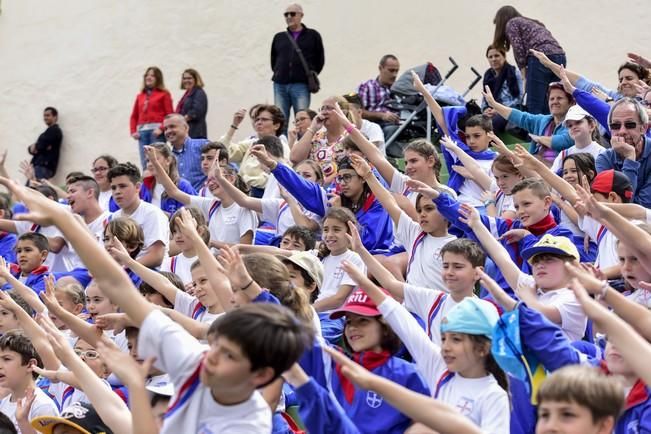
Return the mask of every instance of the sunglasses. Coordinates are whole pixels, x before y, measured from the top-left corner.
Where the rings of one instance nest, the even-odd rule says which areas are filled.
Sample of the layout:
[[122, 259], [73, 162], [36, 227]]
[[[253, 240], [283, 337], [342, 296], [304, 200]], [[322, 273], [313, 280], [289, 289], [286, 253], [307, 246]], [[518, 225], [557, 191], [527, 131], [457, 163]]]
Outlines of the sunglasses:
[[75, 354], [80, 357], [83, 357], [84, 359], [91, 360], [97, 359], [99, 357], [99, 353], [97, 351], [93, 350], [81, 351], [83, 350], [75, 350]]
[[611, 131], [618, 131], [622, 128], [622, 124], [626, 130], [633, 130], [637, 128], [638, 127], [638, 123], [634, 121], [627, 121], [625, 122], [613, 122], [609, 124], [609, 127]]
[[344, 183], [346, 184], [350, 182], [353, 178], [353, 177], [357, 177], [358, 175], [349, 174], [345, 174], [343, 175], [339, 175], [335, 178], [336, 182], [340, 184]]
[[285, 18], [290, 17], [294, 17], [299, 13], [295, 12], [285, 12], [284, 15]]

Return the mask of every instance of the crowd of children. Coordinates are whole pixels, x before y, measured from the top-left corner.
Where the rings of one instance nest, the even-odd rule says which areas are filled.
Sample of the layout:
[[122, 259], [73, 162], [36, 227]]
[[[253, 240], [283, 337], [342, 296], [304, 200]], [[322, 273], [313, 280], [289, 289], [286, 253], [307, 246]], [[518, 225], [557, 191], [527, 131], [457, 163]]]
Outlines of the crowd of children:
[[[651, 145], [648, 102], [649, 86], [642, 82], [611, 106], [575, 85], [576, 75], [532, 51], [561, 81], [548, 87], [550, 115], [535, 115], [500, 104], [485, 87], [485, 104], [506, 121], [532, 133], [531, 147], [507, 146], [493, 131], [493, 121], [473, 105], [441, 107], [414, 71], [413, 88], [421, 93], [442, 135], [436, 144], [417, 138], [404, 148], [404, 173], [396, 168], [377, 141], [363, 134], [359, 97], [327, 97], [319, 112], [305, 111], [313, 123], [284, 137], [282, 113], [275, 106], [257, 105], [249, 110], [257, 135], [234, 145], [233, 137], [247, 111], [242, 109], [223, 140], [204, 143], [197, 162], [206, 181], [198, 190], [183, 177], [178, 152], [164, 142], [145, 146], [146, 168], [102, 154], [91, 163], [92, 177], [83, 171], [68, 173], [63, 189], [33, 178], [25, 186], [10, 178], [0, 162], [0, 183], [7, 189], [0, 202], [0, 432], [7, 433], [441, 433], [651, 433], [651, 211], [645, 207], [649, 181], [644, 169]], [[188, 126], [177, 116], [169, 124], [174, 134]], [[651, 68], [651, 62], [633, 54], [640, 68]]]

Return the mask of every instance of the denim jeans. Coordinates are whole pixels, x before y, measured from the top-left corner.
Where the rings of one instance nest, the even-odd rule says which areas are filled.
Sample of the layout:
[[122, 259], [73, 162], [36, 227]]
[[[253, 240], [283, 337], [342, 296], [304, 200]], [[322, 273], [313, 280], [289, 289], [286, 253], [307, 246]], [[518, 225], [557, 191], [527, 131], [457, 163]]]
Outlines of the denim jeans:
[[289, 124], [290, 110], [293, 108], [294, 117], [297, 112], [309, 108], [311, 94], [310, 94], [307, 83], [298, 83], [280, 84], [274, 82], [274, 104], [281, 109], [285, 116], [285, 124], [283, 127], [283, 133], [286, 133]]
[[153, 143], [160, 142], [165, 142], [166, 140], [163, 133], [157, 137], [153, 135], [154, 130], [150, 129], [145, 129], [141, 130], [138, 130], [140, 136], [138, 140], [139, 146], [139, 152], [141, 165], [141, 169], [144, 170], [146, 167], [146, 163], [147, 159], [144, 153], [144, 146], [149, 145]]
[[[540, 63], [534, 56], [529, 55], [527, 59], [526, 84], [526, 92], [527, 96], [526, 101], [527, 112], [534, 114], [549, 114], [547, 98], [547, 91], [550, 83], [560, 81], [553, 72]], [[548, 55], [549, 59], [556, 64], [566, 65], [566, 55]]]

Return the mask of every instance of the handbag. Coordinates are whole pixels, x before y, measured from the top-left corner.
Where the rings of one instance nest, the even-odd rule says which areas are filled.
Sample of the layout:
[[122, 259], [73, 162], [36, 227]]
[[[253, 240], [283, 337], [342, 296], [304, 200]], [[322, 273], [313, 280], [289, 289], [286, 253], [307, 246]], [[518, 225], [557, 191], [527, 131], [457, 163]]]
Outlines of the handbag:
[[287, 31], [286, 34], [298, 55], [305, 72], [308, 82], [308, 88], [311, 93], [317, 93], [320, 89], [320, 82], [317, 73], [309, 68], [309, 66], [306, 61], [300, 48], [289, 31]]

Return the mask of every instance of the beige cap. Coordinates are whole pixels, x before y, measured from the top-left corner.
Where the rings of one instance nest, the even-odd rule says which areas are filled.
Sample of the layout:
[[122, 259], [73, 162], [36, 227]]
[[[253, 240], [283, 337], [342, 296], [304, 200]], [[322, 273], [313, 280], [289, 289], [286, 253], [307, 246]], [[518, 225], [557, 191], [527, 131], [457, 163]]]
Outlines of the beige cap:
[[283, 259], [292, 263], [298, 267], [306, 271], [309, 276], [316, 282], [318, 288], [320, 289], [323, 283], [324, 269], [323, 265], [317, 257], [308, 251], [301, 251], [295, 253], [288, 257], [284, 257]]

